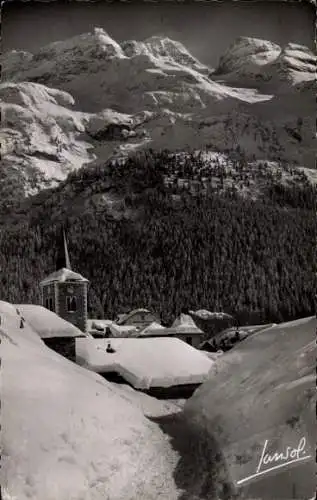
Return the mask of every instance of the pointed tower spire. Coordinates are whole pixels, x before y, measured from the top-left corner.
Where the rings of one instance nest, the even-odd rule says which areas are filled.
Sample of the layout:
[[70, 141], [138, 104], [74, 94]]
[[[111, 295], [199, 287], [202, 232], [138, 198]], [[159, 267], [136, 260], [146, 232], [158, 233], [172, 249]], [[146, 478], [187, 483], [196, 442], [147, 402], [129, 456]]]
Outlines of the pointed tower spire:
[[71, 266], [70, 261], [68, 249], [66, 236], [64, 228], [63, 228], [60, 242], [57, 254], [56, 265], [56, 270], [60, 270], [62, 268], [66, 268], [70, 270], [71, 270]]
[[65, 267], [70, 270], [71, 270], [71, 266], [70, 261], [68, 250], [66, 237], [64, 228], [63, 230], [63, 235], [64, 245], [65, 263], [66, 264]]

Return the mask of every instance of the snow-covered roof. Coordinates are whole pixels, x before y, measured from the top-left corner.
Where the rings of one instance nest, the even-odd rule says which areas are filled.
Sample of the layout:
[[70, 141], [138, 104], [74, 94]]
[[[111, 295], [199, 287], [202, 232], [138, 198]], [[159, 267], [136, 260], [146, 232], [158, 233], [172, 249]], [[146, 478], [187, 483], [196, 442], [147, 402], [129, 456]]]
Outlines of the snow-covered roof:
[[140, 331], [140, 336], [147, 334], [149, 334], [154, 331], [154, 332], [159, 331], [165, 330], [167, 329], [157, 322], [154, 321], [149, 325], [144, 328]]
[[131, 311], [125, 314], [122, 314], [118, 315], [118, 319], [117, 323], [120, 324], [127, 321], [128, 320], [133, 316], [136, 314], [140, 313], [143, 314], [153, 314], [152, 312], [147, 309], [143, 308], [139, 308], [137, 309], [131, 310]]
[[175, 320], [170, 328], [166, 329], [167, 330], [166, 334], [170, 335], [185, 334], [191, 335], [195, 334], [199, 335], [203, 334], [203, 332], [195, 323], [191, 316], [187, 314], [182, 313], [179, 317], [175, 319]]
[[[134, 387], [140, 389], [148, 389], [152, 387], [168, 387], [187, 384], [199, 384], [207, 380], [209, 371], [213, 363], [207, 356], [179, 339], [158, 337], [156, 338], [130, 338], [93, 340], [81, 339], [76, 339], [76, 357], [79, 363], [92, 370], [99, 373], [114, 372], [119, 374]], [[109, 341], [115, 353], [107, 353], [106, 348]]]
[[190, 315], [182, 313], [180, 316], [175, 319], [172, 325], [172, 327], [186, 326], [186, 327], [190, 326], [194, 328], [198, 328], [197, 327], [194, 321]]
[[100, 319], [91, 319], [91, 318], [87, 320], [87, 326], [88, 330], [94, 329], [95, 328], [99, 329], [100, 328], [105, 328], [113, 324], [113, 322], [112, 320]]
[[110, 326], [111, 333], [113, 337], [119, 337], [117, 338], [126, 337], [134, 337], [138, 335], [139, 329], [137, 328], [133, 325], [120, 325], [113, 323]]
[[182, 335], [186, 334], [191, 335], [202, 335], [205, 333], [195, 325], [194, 326], [183, 324], [178, 326], [173, 326], [167, 329], [168, 330], [168, 334], [173, 335], [181, 334]]
[[144, 336], [151, 337], [173, 337], [179, 335], [186, 335], [190, 336], [195, 335], [203, 335], [204, 333], [199, 328], [185, 325], [181, 325], [183, 326], [165, 328], [161, 326], [160, 327], [144, 329], [138, 333], [138, 337], [146, 337]]
[[77, 273], [66, 268], [63, 268], [59, 270], [52, 273], [47, 277], [40, 282], [40, 285], [46, 285], [55, 282], [64, 282], [68, 281], [83, 282], [88, 282], [88, 280], [78, 273]]
[[59, 337], [87, 337], [88, 335], [84, 333], [75, 326], [62, 318], [55, 313], [39, 305], [19, 304], [16, 307], [35, 332], [43, 339]]
[[159, 427], [145, 418], [143, 409], [150, 413], [162, 412], [164, 403], [133, 390], [125, 391], [125, 387], [109, 383], [96, 374], [73, 363], [47, 348], [35, 332], [26, 324], [24, 329], [19, 328], [19, 317], [13, 305], [0, 303], [1, 321], [0, 330], [3, 386], [1, 390], [1, 421], [4, 429], [1, 475], [1, 488], [3, 499], [66, 500], [72, 499], [99, 500], [106, 497], [115, 500], [131, 499], [146, 500], [157, 498], [177, 500], [179, 492], [175, 484], [171, 462], [177, 464], [178, 456]]
[[165, 337], [174, 337], [180, 335], [186, 335], [190, 336], [197, 335], [204, 335], [204, 332], [198, 328], [192, 328], [194, 327], [184, 325], [184, 326], [164, 328], [164, 327], [140, 331], [138, 335], [140, 337], [145, 336], [158, 337], [156, 336]]
[[14, 305], [10, 303], [4, 301], [0, 301], [0, 314], [4, 314], [15, 317], [17, 314], [17, 306]]

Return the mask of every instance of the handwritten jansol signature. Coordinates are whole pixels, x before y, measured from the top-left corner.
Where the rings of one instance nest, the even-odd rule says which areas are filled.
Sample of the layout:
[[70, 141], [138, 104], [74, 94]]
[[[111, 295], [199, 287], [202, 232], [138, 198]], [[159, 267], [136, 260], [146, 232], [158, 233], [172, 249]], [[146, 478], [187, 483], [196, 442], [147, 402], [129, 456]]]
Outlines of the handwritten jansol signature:
[[288, 446], [282, 451], [271, 454], [267, 452], [268, 444], [268, 440], [265, 441], [260, 458], [257, 468], [255, 473], [243, 479], [238, 481], [237, 484], [240, 485], [252, 479], [265, 474], [274, 470], [282, 468], [294, 463], [303, 461], [312, 457], [308, 454], [305, 449], [306, 445], [306, 438], [302, 437], [296, 447]]

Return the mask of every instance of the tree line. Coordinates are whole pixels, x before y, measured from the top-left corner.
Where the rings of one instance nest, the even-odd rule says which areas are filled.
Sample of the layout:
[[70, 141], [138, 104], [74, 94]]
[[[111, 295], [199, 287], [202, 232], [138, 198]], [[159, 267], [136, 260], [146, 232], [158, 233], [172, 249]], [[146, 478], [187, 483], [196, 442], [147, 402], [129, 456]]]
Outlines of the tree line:
[[[39, 303], [39, 281], [55, 269], [61, 227], [66, 228], [72, 267], [90, 280], [89, 299], [89, 313], [91, 317], [114, 318], [117, 314], [136, 307], [146, 307], [158, 313], [166, 325], [170, 324], [183, 308], [223, 311], [235, 316], [240, 323], [283, 321], [314, 314], [314, 259], [316, 227], [315, 200], [315, 189], [304, 183], [288, 187], [272, 183], [264, 197], [254, 200], [243, 197], [233, 190], [208, 192], [200, 196], [182, 188], [171, 190], [165, 181], [165, 176], [170, 174], [174, 159], [166, 152], [156, 153], [152, 151], [129, 158], [125, 163], [115, 161], [73, 172], [56, 188], [44, 191], [34, 197], [16, 202], [8, 209], [2, 207], [0, 222], [0, 297], [14, 303]], [[117, 209], [112, 209], [99, 201], [98, 195], [117, 199]], [[191, 173], [189, 163], [185, 174]]]

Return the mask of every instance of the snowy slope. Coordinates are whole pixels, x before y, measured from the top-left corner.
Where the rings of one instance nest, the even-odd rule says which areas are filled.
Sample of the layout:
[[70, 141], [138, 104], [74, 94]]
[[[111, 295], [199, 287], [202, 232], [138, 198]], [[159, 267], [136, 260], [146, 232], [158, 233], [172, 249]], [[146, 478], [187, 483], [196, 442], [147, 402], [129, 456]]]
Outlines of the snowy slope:
[[0, 99], [2, 103], [2, 125], [1, 132], [2, 154], [1, 164], [6, 168], [12, 166], [24, 175], [26, 190], [31, 191], [38, 186], [45, 185], [45, 181], [51, 181], [63, 179], [71, 171], [80, 167], [94, 158], [90, 150], [91, 146], [87, 141], [83, 140], [85, 129], [83, 123], [84, 114], [76, 112], [72, 109], [74, 102], [73, 98], [65, 92], [29, 82], [24, 82], [19, 84], [5, 83], [0, 84]]
[[75, 98], [81, 110], [97, 112], [104, 108], [113, 108], [117, 111], [125, 113], [135, 113], [145, 109], [159, 109], [163, 105], [173, 104], [174, 110], [182, 113], [191, 112], [209, 105], [217, 105], [218, 101], [225, 101], [232, 106], [242, 101], [269, 99], [269, 96], [259, 96], [250, 90], [236, 89], [220, 85], [206, 76], [206, 68], [195, 59], [179, 42], [153, 37], [142, 42], [124, 42], [120, 47], [103, 29], [95, 28], [93, 32], [74, 37], [68, 40], [50, 44], [24, 60], [18, 70], [16, 63], [17, 53], [13, 52], [4, 57], [3, 76], [6, 80], [19, 81], [33, 81], [64, 90], [71, 93]]
[[143, 403], [133, 395], [108, 383], [97, 375], [74, 364], [45, 347], [38, 335], [27, 325], [20, 331], [17, 326], [18, 317], [13, 306], [0, 302], [2, 323], [0, 327], [2, 364], [2, 455], [1, 482], [6, 498], [30, 499], [35, 500], [140, 500], [175, 499], [179, 496], [172, 475], [178, 457], [171, 449], [166, 436], [152, 423], [143, 416], [143, 408], [151, 409], [150, 397]]
[[[185, 406], [185, 414], [196, 430], [198, 436], [205, 435], [208, 460], [215, 459], [214, 455], [219, 450], [218, 463], [213, 472], [227, 482], [229, 488], [246, 488], [241, 498], [253, 498], [306, 499], [311, 497], [315, 487], [314, 476], [314, 446], [316, 435], [314, 409], [316, 344], [315, 337], [317, 322], [316, 317], [312, 317], [278, 325], [255, 333], [232, 350], [218, 358], [211, 370], [210, 380], [201, 386]], [[256, 473], [264, 443], [268, 441], [268, 450], [271, 454], [285, 450], [287, 446], [295, 447], [304, 436], [306, 443], [306, 459], [294, 469], [290, 466], [269, 472], [268, 467], [259, 470], [267, 473], [251, 478]]]
[[2, 134], [5, 146], [2, 163], [11, 177], [21, 175], [30, 192], [47, 180], [64, 178], [67, 172], [95, 159], [102, 162], [114, 155], [126, 155], [140, 148], [168, 149], [172, 150], [205, 149], [229, 153], [239, 146], [249, 158], [267, 160], [280, 159], [303, 166], [315, 168], [314, 115], [315, 56], [308, 48], [290, 43], [283, 48], [269, 41], [244, 37], [238, 38], [220, 60], [216, 72], [200, 63], [181, 43], [164, 37], [152, 37], [142, 41], [126, 41], [119, 44], [102, 29], [96, 28], [92, 32], [47, 45], [33, 54], [20, 51], [12, 51], [2, 56], [2, 76], [5, 81], [0, 88], [4, 120]]
[[140, 55], [144, 55], [150, 58], [163, 61], [165, 64], [185, 66], [194, 70], [196, 70], [202, 73], [210, 73], [211, 69], [204, 65], [189, 53], [187, 49], [180, 43], [167, 37], [151, 36], [153, 37], [148, 38], [142, 42], [138, 42], [133, 40], [123, 42], [121, 45], [124, 52], [127, 57], [134, 57]]

